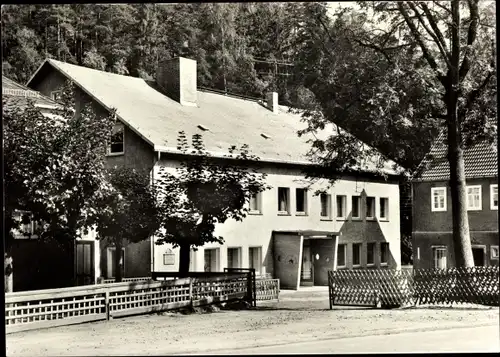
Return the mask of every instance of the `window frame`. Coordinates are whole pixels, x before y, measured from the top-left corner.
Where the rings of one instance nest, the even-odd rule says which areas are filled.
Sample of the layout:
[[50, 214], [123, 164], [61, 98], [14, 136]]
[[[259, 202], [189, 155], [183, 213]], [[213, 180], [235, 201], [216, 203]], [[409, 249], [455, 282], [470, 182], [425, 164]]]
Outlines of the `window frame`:
[[[308, 214], [308, 189], [306, 188], [302, 188], [298, 187], [300, 188], [295, 188], [295, 214], [298, 216], [307, 216]], [[300, 196], [298, 195], [299, 191], [303, 193], [303, 203], [304, 209], [303, 211], [299, 211], [297, 206], [298, 204], [298, 199], [296, 199]]]
[[[335, 195], [335, 212], [336, 220], [341, 221], [342, 221], [346, 220], [347, 204], [347, 195]], [[342, 216], [338, 216], [338, 205], [339, 201], [338, 200], [340, 197], [342, 204]]]
[[[493, 260], [499, 260], [499, 253], [500, 255], [499, 246], [497, 245], [490, 245], [490, 259]], [[496, 250], [496, 255], [494, 255], [494, 251]]]
[[[204, 262], [203, 271], [205, 272], [216, 272], [220, 270], [220, 252], [219, 248], [204, 248], [204, 255], [203, 260], [204, 258], [203, 264]], [[205, 255], [207, 251], [210, 251], [215, 252], [215, 271], [211, 271], [211, 267], [209, 271], [205, 270], [206, 264], [206, 260], [205, 262], [206, 255]]]
[[437, 251], [444, 251], [444, 256], [445, 265], [444, 269], [447, 269], [448, 267], [448, 250], [446, 245], [433, 245], [431, 246], [432, 256], [432, 265], [433, 269], [441, 269], [436, 267], [437, 257], [436, 255]]
[[[387, 266], [389, 261], [389, 242], [380, 242], [380, 265], [383, 266]], [[387, 247], [386, 252], [385, 250], [386, 257], [386, 261], [382, 261], [384, 256], [382, 247]]]
[[[361, 267], [361, 259], [362, 243], [352, 243], [352, 261], [353, 267]], [[359, 261], [356, 265], [354, 257], [355, 257], [354, 251], [355, 253], [355, 248], [356, 246], [359, 250], [358, 251], [358, 259]]]
[[[376, 242], [367, 242], [366, 259], [367, 257], [366, 262], [367, 267], [370, 267], [375, 266], [375, 256], [376, 246]], [[372, 254], [372, 262], [370, 263], [368, 258], [370, 250], [369, 247], [371, 247], [373, 248], [371, 252]]]
[[[336, 267], [339, 268], [347, 268], [347, 244], [345, 243], [339, 243], [337, 246], [337, 255], [336, 259], [337, 259], [336, 263]], [[339, 265], [339, 251], [340, 251], [339, 247], [342, 246], [344, 247], [344, 255], [343, 253], [344, 259], [344, 265]]]
[[[290, 192], [290, 188], [288, 187], [278, 187], [277, 193], [278, 203], [278, 215], [287, 215], [287, 216], [291, 214]], [[283, 189], [286, 194], [286, 209], [288, 210], [284, 211], [280, 210], [280, 189]]]
[[[125, 153], [125, 126], [123, 123], [119, 122], [113, 125], [112, 132], [110, 139], [109, 139], [106, 151], [106, 156], [117, 156], [124, 155]], [[115, 128], [118, 128], [116, 127], [121, 127], [122, 131], [122, 148], [123, 148], [121, 152], [112, 152], [111, 149], [113, 144], [119, 142], [113, 142], [112, 139], [114, 132]]]
[[[447, 187], [445, 186], [442, 186], [438, 187], [431, 187], [431, 211], [434, 212], [443, 212], [447, 211]], [[434, 202], [434, 192], [439, 191], [441, 191], [444, 190], [444, 196], [443, 205], [444, 207], [435, 207]], [[438, 205], [439, 206], [439, 202]]]
[[[362, 203], [361, 196], [357, 195], [352, 195], [351, 198], [351, 219], [354, 220], [361, 220], [362, 218], [361, 213], [361, 209]], [[358, 213], [355, 217], [354, 215], [354, 202], [356, 198], [358, 202]]]
[[[19, 216], [20, 229], [13, 229], [13, 239], [39, 239], [38, 234], [35, 233], [38, 227], [38, 222], [34, 221], [32, 212], [25, 210], [21, 210], [15, 209], [13, 213], [13, 217], [12, 218], [16, 221], [18, 218], [14, 216]], [[25, 224], [22, 223], [22, 219], [24, 215], [28, 215], [31, 217], [29, 223]], [[25, 225], [29, 225], [29, 233], [22, 232]]]
[[[332, 195], [328, 193], [321, 193], [320, 196], [320, 219], [323, 220], [332, 220]], [[327, 214], [323, 216], [322, 214], [323, 212], [323, 203], [322, 198], [326, 196], [326, 212]]]
[[[250, 196], [249, 205], [249, 211], [248, 213], [252, 215], [261, 215], [262, 213], [262, 192], [259, 192], [254, 195], [252, 195]], [[252, 198], [255, 197], [255, 201], [256, 203], [257, 209], [252, 209]]]
[[[258, 261], [259, 269], [257, 269], [254, 267], [256, 275], [262, 275], [263, 262], [262, 259], [262, 246], [249, 246], [248, 249], [249, 258], [249, 262], [248, 267], [251, 268], [252, 268], [253, 262], [250, 252], [253, 250], [257, 250], [258, 254]], [[253, 259], [253, 254], [252, 257]]]
[[60, 100], [63, 92], [63, 90], [61, 89], [57, 90], [55, 90], [50, 92], [50, 97], [53, 101], [57, 101], [56, 102]]
[[[229, 268], [242, 268], [242, 247], [240, 247], [228, 246], [226, 250], [227, 266]], [[229, 264], [229, 251], [231, 250], [236, 250], [238, 262], [238, 266], [234, 267], [231, 267]]]
[[[482, 186], [480, 185], [467, 185], [466, 188], [466, 203], [467, 211], [481, 211], [482, 209]], [[479, 207], [469, 207], [469, 189], [476, 189], [478, 188], [479, 190]]]
[[[389, 197], [379, 197], [379, 220], [382, 221], [389, 221]], [[382, 202], [384, 202], [385, 210], [385, 216], [382, 216]]]
[[[365, 214], [366, 220], [375, 220], [376, 218], [376, 197], [374, 196], [367, 196], [365, 199]], [[369, 215], [368, 205], [369, 199], [372, 201], [371, 211], [370, 214], [372, 215]]]
[[[498, 184], [490, 184], [490, 210], [498, 210]], [[494, 195], [493, 191], [496, 187], [497, 193], [497, 204], [495, 207], [494, 203], [493, 196]]]

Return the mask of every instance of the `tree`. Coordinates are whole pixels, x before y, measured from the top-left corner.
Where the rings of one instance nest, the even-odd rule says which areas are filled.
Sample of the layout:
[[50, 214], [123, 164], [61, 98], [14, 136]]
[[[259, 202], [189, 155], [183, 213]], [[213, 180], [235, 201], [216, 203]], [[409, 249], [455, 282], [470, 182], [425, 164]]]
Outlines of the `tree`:
[[[321, 128], [328, 122], [353, 123], [348, 129], [359, 126], [351, 132], [410, 169], [415, 169], [439, 129], [447, 139], [453, 223], [453, 241], [457, 266], [474, 266], [473, 262], [466, 206], [463, 150], [472, 142], [482, 138], [492, 140], [497, 128], [490, 124], [496, 116], [496, 79], [493, 5], [481, 7], [478, 0], [463, 2], [456, 0], [450, 2], [359, 2], [360, 9], [338, 11], [336, 21], [329, 21], [323, 4], [311, 4], [309, 21], [316, 21], [316, 32], [304, 31], [304, 45], [298, 50], [311, 61], [298, 67], [304, 74], [299, 76], [315, 96], [314, 107], [321, 112], [316, 116], [311, 109], [305, 113], [311, 132]], [[364, 158], [364, 152], [346, 146], [338, 134], [324, 141], [320, 139], [312, 144], [322, 154], [325, 164], [331, 163], [332, 152], [344, 153], [355, 162]], [[405, 162], [415, 148], [421, 153], [413, 159]]]
[[74, 112], [74, 107], [72, 87], [68, 84], [63, 93], [61, 110], [54, 111], [50, 116], [45, 115], [29, 99], [4, 96], [3, 102], [4, 152], [4, 172], [6, 252], [9, 252], [13, 237], [13, 230], [19, 228], [19, 223], [15, 216], [17, 211], [27, 211], [32, 213], [25, 220], [39, 222], [37, 234], [39, 238], [63, 244], [76, 238], [93, 224], [96, 214], [96, 203], [106, 190], [104, 156], [108, 139], [111, 133], [112, 117], [98, 117], [88, 105], [83, 107], [79, 114]]
[[166, 167], [161, 167], [159, 172], [158, 187], [162, 199], [163, 215], [162, 224], [163, 232], [159, 234], [158, 244], [170, 243], [175, 247], [180, 247], [180, 255], [179, 272], [180, 276], [186, 276], [189, 271], [190, 253], [191, 246], [198, 247], [211, 242], [224, 243], [223, 237], [214, 235], [216, 224], [222, 224], [230, 218], [240, 221], [244, 219], [248, 211], [246, 205], [253, 195], [269, 188], [264, 182], [266, 175], [249, 168], [259, 158], [249, 153], [248, 148], [245, 144], [238, 151], [235, 145], [231, 147], [223, 159], [216, 159], [205, 150], [201, 135], [193, 135], [192, 142], [192, 149], [190, 150], [184, 132], [179, 132], [178, 148], [186, 157], [175, 172], [169, 172]]
[[122, 278], [123, 261], [120, 253], [126, 244], [138, 242], [146, 239], [153, 235], [160, 227], [161, 207], [157, 205], [156, 192], [150, 184], [149, 175], [145, 172], [141, 172], [125, 167], [115, 167], [107, 172], [107, 178], [112, 188], [99, 203], [99, 211], [96, 226], [99, 239], [105, 239], [107, 243], [113, 244], [115, 248], [115, 258], [114, 265], [116, 282], [121, 282]]

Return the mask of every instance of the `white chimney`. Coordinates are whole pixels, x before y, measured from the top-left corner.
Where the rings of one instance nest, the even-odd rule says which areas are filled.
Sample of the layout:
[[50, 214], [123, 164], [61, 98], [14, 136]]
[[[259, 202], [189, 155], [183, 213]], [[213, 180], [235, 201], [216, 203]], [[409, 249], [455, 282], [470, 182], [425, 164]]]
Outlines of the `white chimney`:
[[266, 94], [267, 107], [274, 113], [278, 113], [278, 93], [276, 92], [270, 92]]
[[189, 106], [197, 106], [197, 64], [195, 60], [193, 60], [181, 57], [177, 57], [172, 59], [162, 61], [158, 64], [156, 80], [157, 83], [160, 87], [168, 96], [177, 101], [182, 105]]

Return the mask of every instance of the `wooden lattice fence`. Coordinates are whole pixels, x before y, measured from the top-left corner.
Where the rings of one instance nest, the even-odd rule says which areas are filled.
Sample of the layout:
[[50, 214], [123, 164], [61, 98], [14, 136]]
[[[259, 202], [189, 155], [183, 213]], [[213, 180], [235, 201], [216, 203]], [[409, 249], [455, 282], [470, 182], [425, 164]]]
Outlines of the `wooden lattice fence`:
[[391, 269], [356, 270], [343, 270], [329, 271], [329, 288], [330, 308], [334, 305], [354, 305], [391, 307], [422, 304], [438, 304], [471, 303], [499, 306], [499, 267], [474, 267], [472, 268], [452, 268], [444, 270], [434, 269], [397, 270]]
[[247, 300], [249, 295], [248, 288], [248, 274], [242, 273], [233, 273], [212, 277], [186, 278], [163, 281], [137, 281], [121, 283], [99, 284], [68, 288], [9, 293], [5, 293], [5, 320], [7, 333], [26, 330], [66, 325], [85, 322], [110, 319], [116, 317], [162, 311], [192, 306], [198, 306], [227, 301], [242, 300]]

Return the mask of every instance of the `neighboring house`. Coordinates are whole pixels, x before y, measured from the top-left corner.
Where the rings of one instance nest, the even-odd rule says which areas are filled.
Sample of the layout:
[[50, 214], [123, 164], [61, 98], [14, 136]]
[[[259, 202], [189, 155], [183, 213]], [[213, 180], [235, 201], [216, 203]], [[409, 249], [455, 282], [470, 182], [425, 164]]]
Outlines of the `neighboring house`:
[[[446, 268], [455, 266], [454, 252], [452, 238], [452, 206], [449, 182], [449, 165], [446, 158], [447, 147], [444, 141], [444, 135], [440, 135], [433, 146], [429, 154], [420, 165], [412, 184], [413, 188], [413, 268]], [[499, 265], [498, 206], [498, 156], [496, 138], [495, 143], [490, 145], [485, 141], [480, 141], [465, 149], [464, 155], [466, 182], [466, 201], [472, 247], [475, 266]]]
[[[89, 280], [88, 274], [91, 270], [84, 262], [84, 252], [90, 255], [98, 254], [98, 250], [94, 252], [87, 252], [88, 248], [79, 241], [58, 245], [38, 240], [36, 221], [23, 225], [13, 233], [15, 239], [10, 250], [13, 261], [14, 270], [13, 287], [14, 291], [30, 290], [74, 285], [75, 280], [79, 282], [94, 281], [94, 276]], [[61, 107], [56, 101], [14, 81], [2, 75], [2, 99], [8, 104], [24, 108], [28, 105], [28, 101], [32, 101], [35, 106], [39, 108], [43, 115], [50, 117], [56, 116]], [[14, 219], [21, 221], [23, 216], [30, 215], [30, 212], [22, 211], [16, 211]]]
[[[56, 97], [64, 81], [71, 80], [76, 86], [77, 103], [92, 102], [96, 111], [103, 114], [114, 108], [119, 119], [108, 153], [107, 160], [109, 165], [126, 165], [147, 170], [154, 184], [160, 166], [164, 166], [173, 172], [179, 164], [182, 157], [176, 148], [179, 131], [184, 131], [188, 137], [194, 134], [202, 134], [206, 148], [213, 156], [222, 157], [230, 146], [248, 144], [252, 153], [260, 157], [260, 161], [255, 163], [255, 168], [267, 174], [267, 182], [273, 188], [254, 197], [250, 203], [251, 213], [241, 222], [230, 220], [216, 228], [216, 233], [226, 238], [224, 245], [208, 244], [191, 253], [191, 271], [222, 271], [224, 267], [253, 267], [260, 274], [268, 274], [281, 279], [281, 286], [297, 289], [299, 285], [326, 285], [328, 269], [367, 267], [400, 267], [400, 221], [398, 177], [389, 164], [385, 167], [386, 179], [373, 174], [375, 165], [370, 160], [357, 174], [343, 177], [322, 196], [313, 196], [314, 190], [328, 186], [324, 180], [311, 185], [305, 179], [302, 170], [312, 163], [305, 156], [310, 147], [307, 137], [298, 138], [297, 131], [305, 127], [299, 115], [290, 114], [286, 108], [279, 106], [277, 93], [269, 93], [266, 103], [197, 89], [196, 62], [182, 57], [160, 63], [156, 82], [95, 70], [49, 59], [44, 62], [30, 80], [28, 86], [47, 95]], [[148, 241], [128, 245], [123, 249], [125, 277], [149, 276], [151, 271], [178, 271], [178, 250], [169, 245], [155, 245], [153, 238]], [[100, 273], [96, 267], [93, 275], [108, 278], [114, 275], [112, 261], [115, 251], [104, 243], [100, 250], [100, 257], [91, 258], [100, 262]]]

